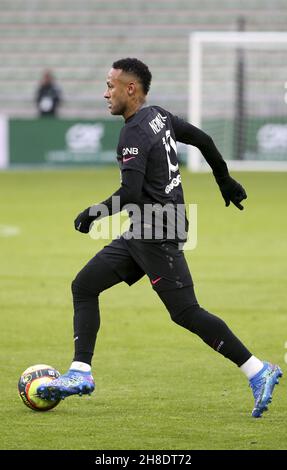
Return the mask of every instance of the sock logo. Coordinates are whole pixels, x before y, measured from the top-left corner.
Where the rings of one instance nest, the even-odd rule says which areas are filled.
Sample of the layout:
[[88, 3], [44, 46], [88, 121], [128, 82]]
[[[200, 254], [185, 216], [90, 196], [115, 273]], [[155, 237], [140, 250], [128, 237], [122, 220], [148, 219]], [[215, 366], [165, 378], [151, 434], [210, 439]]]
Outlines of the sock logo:
[[219, 352], [222, 347], [224, 343], [223, 339], [221, 342], [220, 340], [220, 342], [216, 348], [216, 351]]

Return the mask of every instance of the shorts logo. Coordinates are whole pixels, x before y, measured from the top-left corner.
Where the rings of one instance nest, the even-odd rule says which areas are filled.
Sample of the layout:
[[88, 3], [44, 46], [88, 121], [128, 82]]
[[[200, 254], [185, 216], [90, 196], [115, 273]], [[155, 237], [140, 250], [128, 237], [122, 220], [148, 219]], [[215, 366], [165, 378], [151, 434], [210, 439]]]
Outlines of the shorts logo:
[[181, 184], [181, 175], [179, 174], [178, 173], [177, 177], [173, 178], [170, 183], [166, 186], [165, 191], [166, 194], [169, 194], [173, 189]]
[[158, 283], [162, 278], [163, 277], [158, 277], [158, 278], [151, 280], [152, 285], [154, 285]]

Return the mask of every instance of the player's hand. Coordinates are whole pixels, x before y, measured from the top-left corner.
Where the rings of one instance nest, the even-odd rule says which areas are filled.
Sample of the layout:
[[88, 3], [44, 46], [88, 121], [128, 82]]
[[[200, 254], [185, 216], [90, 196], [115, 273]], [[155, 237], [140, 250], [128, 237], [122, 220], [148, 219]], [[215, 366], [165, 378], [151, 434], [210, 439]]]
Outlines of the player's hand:
[[96, 218], [96, 216], [91, 216], [89, 212], [90, 212], [90, 206], [78, 215], [74, 222], [74, 226], [76, 230], [81, 232], [82, 233], [87, 233], [90, 231], [90, 227], [92, 223]]
[[239, 183], [229, 176], [220, 177], [216, 178], [218, 184], [227, 208], [230, 204], [231, 201], [238, 209], [243, 210], [244, 208], [240, 203], [245, 199], [247, 199], [247, 195], [245, 190]]

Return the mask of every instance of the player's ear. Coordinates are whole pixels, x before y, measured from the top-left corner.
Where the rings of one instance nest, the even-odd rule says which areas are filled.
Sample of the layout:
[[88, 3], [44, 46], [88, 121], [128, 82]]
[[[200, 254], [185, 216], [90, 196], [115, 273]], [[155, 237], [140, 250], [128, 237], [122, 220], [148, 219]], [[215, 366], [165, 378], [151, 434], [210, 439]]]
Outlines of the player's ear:
[[129, 96], [133, 95], [135, 93], [136, 87], [134, 82], [130, 82], [128, 86], [128, 87], [127, 91]]

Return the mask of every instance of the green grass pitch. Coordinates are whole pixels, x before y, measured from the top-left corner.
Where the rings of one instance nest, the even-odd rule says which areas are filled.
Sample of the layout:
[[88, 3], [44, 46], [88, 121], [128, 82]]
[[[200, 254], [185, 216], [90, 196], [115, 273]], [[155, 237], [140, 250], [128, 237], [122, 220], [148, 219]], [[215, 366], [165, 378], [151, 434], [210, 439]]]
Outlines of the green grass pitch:
[[[82, 209], [109, 196], [119, 185], [118, 169], [93, 168], [63, 171], [4, 172], [0, 174], [0, 234], [1, 381], [1, 415], [0, 432], [2, 449], [155, 449], [287, 449], [287, 393], [285, 376], [276, 389], [270, 411], [260, 420], [251, 419], [253, 399], [246, 379], [234, 365], [207, 347], [200, 339], [171, 322], [168, 314], [145, 278], [131, 288], [122, 283], [101, 295], [101, 326], [93, 366], [97, 387], [92, 397], [71, 397], [47, 413], [34, 412], [25, 407], [17, 396], [17, 382], [22, 371], [32, 364], [47, 363], [64, 372], [70, 364], [73, 351], [72, 328], [72, 309], [70, 283], [80, 268], [107, 242], [94, 240], [73, 230], [73, 220]], [[242, 213], [233, 206], [226, 208], [211, 174], [192, 175], [182, 171], [186, 203], [198, 203], [198, 247], [186, 254], [193, 277], [199, 302], [207, 309], [223, 318], [255, 355], [280, 364], [286, 376], [287, 339], [286, 280], [287, 253], [286, 232], [287, 173], [243, 173], [234, 175], [246, 188], [249, 197]], [[20, 233], [14, 236], [3, 236], [3, 225], [18, 226]]]

